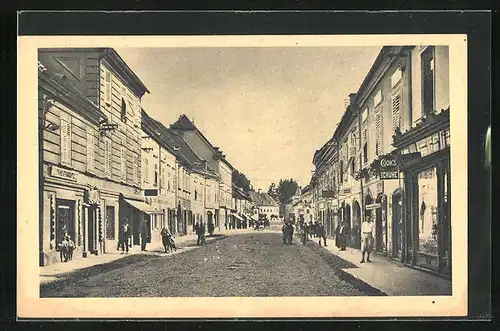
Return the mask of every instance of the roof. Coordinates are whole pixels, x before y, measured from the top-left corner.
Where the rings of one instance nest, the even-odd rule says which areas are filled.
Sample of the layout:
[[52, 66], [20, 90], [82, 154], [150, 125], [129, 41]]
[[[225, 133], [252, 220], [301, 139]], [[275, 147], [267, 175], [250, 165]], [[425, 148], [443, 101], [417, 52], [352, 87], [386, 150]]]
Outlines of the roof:
[[203, 134], [185, 114], [182, 114], [176, 122], [170, 125], [170, 129], [176, 131], [196, 131], [200, 135], [207, 145], [211, 148], [212, 152], [215, 157], [223, 162], [227, 165], [232, 169], [234, 168], [225, 157], [225, 156], [219, 147], [213, 146], [207, 138]]
[[58, 97], [58, 101], [62, 101], [73, 108], [71, 109], [76, 112], [97, 124], [103, 120], [107, 120], [106, 115], [76, 87], [63, 76], [52, 73], [47, 70], [42, 63], [38, 62], [38, 81], [44, 83], [46, 88], [50, 89], [51, 93]]
[[149, 127], [156, 128], [155, 135], [155, 139], [159, 141], [161, 145], [165, 147], [175, 155], [179, 162], [191, 170], [202, 175], [218, 178], [217, 174], [212, 169], [205, 165], [203, 161], [189, 146], [182, 137], [181, 135], [167, 128], [160, 122], [149, 117], [146, 112], [142, 109], [143, 129], [148, 130]]
[[258, 206], [268, 206], [279, 207], [279, 205], [269, 194], [265, 193], [259, 193], [252, 190], [252, 191], [248, 192], [253, 202]]

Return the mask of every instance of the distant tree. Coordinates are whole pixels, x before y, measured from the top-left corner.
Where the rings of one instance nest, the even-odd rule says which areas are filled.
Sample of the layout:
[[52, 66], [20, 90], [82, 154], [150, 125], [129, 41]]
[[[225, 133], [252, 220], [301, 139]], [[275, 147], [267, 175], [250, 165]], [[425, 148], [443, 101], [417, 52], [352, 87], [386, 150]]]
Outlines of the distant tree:
[[295, 193], [298, 187], [298, 183], [293, 179], [291, 178], [289, 179], [281, 179], [277, 187], [278, 196], [278, 200], [280, 205], [280, 211], [281, 215], [284, 215], [284, 202], [291, 198]]
[[275, 183], [273, 181], [269, 187], [267, 192], [269, 196], [271, 196], [275, 201], [279, 203], [280, 199], [279, 200], [279, 195], [278, 188], [277, 188]]
[[249, 192], [251, 188], [251, 183], [249, 179], [242, 173], [235, 169], [232, 173], [232, 183], [236, 186], [242, 188], [245, 193]]

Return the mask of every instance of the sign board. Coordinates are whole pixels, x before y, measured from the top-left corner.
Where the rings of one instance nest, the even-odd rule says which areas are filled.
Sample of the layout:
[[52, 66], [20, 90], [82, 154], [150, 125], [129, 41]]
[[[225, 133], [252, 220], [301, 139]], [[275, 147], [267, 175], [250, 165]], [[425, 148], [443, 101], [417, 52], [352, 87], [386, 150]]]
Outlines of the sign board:
[[379, 161], [379, 177], [382, 181], [383, 180], [399, 179], [398, 163], [396, 157], [391, 155], [392, 156], [386, 156], [382, 157]]
[[334, 198], [335, 196], [335, 192], [331, 190], [323, 190], [322, 193], [322, 198]]
[[343, 193], [346, 194], [350, 194], [351, 193], [351, 189], [349, 188], [345, 188], [347, 189], [343, 189]]
[[376, 209], [381, 207], [381, 204], [379, 203], [375, 203], [373, 204], [369, 204], [365, 206], [366, 211], [367, 210], [371, 210]]
[[399, 179], [399, 172], [396, 170], [392, 170], [388, 171], [380, 171], [379, 176], [380, 179], [383, 180]]
[[51, 176], [58, 178], [60, 178], [73, 181], [77, 181], [77, 179], [78, 173], [76, 172], [57, 167], [58, 166], [52, 166], [51, 169], [51, 173], [50, 171]]

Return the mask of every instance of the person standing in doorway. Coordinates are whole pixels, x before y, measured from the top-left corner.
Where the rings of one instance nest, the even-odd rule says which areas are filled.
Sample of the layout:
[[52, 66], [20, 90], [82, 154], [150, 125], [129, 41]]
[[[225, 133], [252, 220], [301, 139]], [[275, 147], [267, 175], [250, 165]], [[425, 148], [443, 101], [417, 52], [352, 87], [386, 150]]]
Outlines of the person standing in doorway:
[[149, 240], [149, 233], [146, 219], [144, 219], [141, 223], [140, 229], [141, 239], [141, 251], [146, 251], [146, 247], [147, 243]]
[[362, 261], [361, 259], [360, 263], [364, 263], [365, 261], [365, 253], [367, 254], [367, 258], [366, 261], [371, 263], [370, 258], [370, 254], [373, 248], [373, 244], [374, 240], [373, 236], [374, 226], [370, 215], [367, 215], [364, 222], [362, 223], [361, 227], [362, 243], [361, 247], [362, 253]]
[[[120, 250], [121, 248], [122, 253], [120, 254], [124, 254], [125, 249], [128, 254], [129, 245], [127, 236], [128, 232], [127, 228], [128, 224], [126, 223], [125, 223], [119, 228], [118, 239], [118, 245], [117, 250]], [[128, 220], [126, 219], [125, 219], [125, 222]]]

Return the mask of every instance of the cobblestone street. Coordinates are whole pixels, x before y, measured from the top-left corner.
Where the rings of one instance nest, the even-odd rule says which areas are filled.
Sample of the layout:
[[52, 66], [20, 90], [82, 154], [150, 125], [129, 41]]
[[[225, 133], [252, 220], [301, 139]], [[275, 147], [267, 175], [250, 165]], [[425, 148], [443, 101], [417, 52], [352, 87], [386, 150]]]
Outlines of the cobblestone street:
[[105, 264], [79, 270], [56, 282], [41, 285], [40, 297], [180, 297], [273, 296], [350, 296], [381, 295], [377, 291], [363, 283], [358, 284], [350, 283], [341, 276], [340, 269], [355, 266], [310, 242], [305, 247], [297, 242], [289, 246], [282, 245], [281, 233], [270, 231], [238, 234], [212, 241], [205, 246], [172, 255], [154, 255], [138, 254]]

